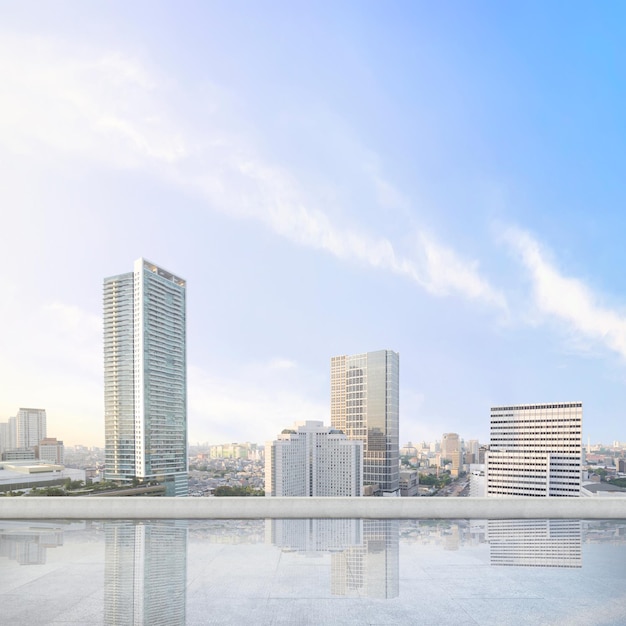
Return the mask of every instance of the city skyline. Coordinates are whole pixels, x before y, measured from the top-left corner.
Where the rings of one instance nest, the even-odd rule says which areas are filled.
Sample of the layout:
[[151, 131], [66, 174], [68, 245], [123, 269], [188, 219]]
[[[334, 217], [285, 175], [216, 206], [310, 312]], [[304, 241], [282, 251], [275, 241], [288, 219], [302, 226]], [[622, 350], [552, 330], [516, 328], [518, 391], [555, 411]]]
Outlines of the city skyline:
[[45, 5], [7, 1], [0, 26], [0, 75], [5, 90], [0, 103], [3, 227], [0, 232], [0, 259], [6, 269], [0, 311], [0, 422], [24, 406], [42, 407], [64, 444], [104, 445], [101, 280], [143, 255], [179, 272], [193, 285], [188, 302], [188, 418], [190, 442], [265, 441], [293, 421], [330, 420], [328, 357], [391, 347], [402, 355], [400, 442], [434, 440], [446, 431], [485, 442], [489, 433], [489, 407], [576, 398], [585, 403], [584, 441], [626, 440], [626, 285], [621, 271], [626, 255], [620, 236], [626, 226], [621, 161], [626, 144], [620, 66], [626, 51], [623, 5], [568, 4], [566, 21], [561, 6], [399, 2], [395, 6], [321, 3], [305, 7], [279, 2], [244, 7], [229, 3], [190, 3], [184, 12], [167, 2]]

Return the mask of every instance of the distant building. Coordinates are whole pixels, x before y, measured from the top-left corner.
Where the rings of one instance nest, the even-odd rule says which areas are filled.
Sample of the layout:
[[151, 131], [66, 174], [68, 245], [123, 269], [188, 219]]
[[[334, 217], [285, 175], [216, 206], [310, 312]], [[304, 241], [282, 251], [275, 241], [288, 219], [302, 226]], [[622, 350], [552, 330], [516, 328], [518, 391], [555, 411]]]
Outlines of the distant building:
[[64, 448], [63, 441], [59, 441], [55, 438], [46, 438], [40, 442], [36, 450], [38, 460], [45, 461], [50, 463], [63, 465], [64, 461]]
[[105, 461], [105, 479], [127, 483], [138, 479], [145, 482], [157, 481], [166, 485], [167, 495], [185, 496], [188, 492], [187, 437], [186, 320], [186, 281], [142, 258], [135, 262], [134, 271], [104, 279]]
[[479, 441], [475, 439], [472, 439], [467, 442], [466, 449], [465, 458], [464, 460], [465, 464], [475, 464], [479, 463], [479, 450], [480, 448]]
[[8, 430], [8, 426], [9, 428], [8, 422], [0, 422], [0, 456], [5, 450], [14, 446], [14, 444], [10, 445], [9, 443]]
[[401, 496], [404, 497], [414, 497], [419, 495], [419, 476], [416, 470], [400, 471], [399, 481]]
[[581, 497], [626, 497], [626, 490], [610, 483], [602, 482], [589, 481], [584, 483], [581, 488]]
[[390, 350], [381, 350], [349, 356], [336, 356], [331, 359], [331, 423], [333, 428], [343, 431], [350, 440], [362, 441], [364, 446], [363, 483], [367, 486], [378, 485], [381, 495], [392, 496], [399, 495], [399, 354]]
[[266, 444], [265, 489], [265, 496], [361, 496], [363, 489], [363, 443], [359, 441], [351, 441], [340, 431], [333, 428], [325, 427], [321, 421], [308, 421], [295, 424], [297, 429], [285, 429], [277, 439]]
[[33, 448], [15, 448], [6, 450], [2, 454], [2, 460], [6, 461], [36, 460], [36, 456], [35, 449]]
[[16, 448], [33, 448], [38, 445], [41, 440], [47, 438], [47, 431], [46, 412], [44, 409], [20, 408], [17, 414], [15, 422], [16, 436]]
[[418, 453], [417, 448], [410, 442], [409, 442], [400, 449], [400, 456], [405, 457], [414, 458], [412, 457], [417, 457]]
[[441, 450], [442, 459], [450, 462], [452, 466], [451, 473], [452, 477], [458, 477], [461, 465], [462, 465], [462, 453], [461, 442], [458, 433], [444, 433], [442, 437]]
[[486, 497], [485, 465], [484, 464], [470, 464], [469, 469], [469, 497]]
[[248, 459], [253, 460], [259, 458], [259, 452], [257, 444], [247, 442], [242, 444], [236, 443], [215, 445], [210, 447], [210, 458], [216, 459], [219, 458], [227, 458]]
[[581, 489], [582, 463], [582, 402], [566, 402], [564, 403], [517, 405], [491, 408], [490, 450], [486, 455], [486, 472], [487, 496], [579, 496]]
[[61, 465], [38, 462], [32, 459], [19, 459], [0, 462], [0, 493], [19, 490], [28, 490], [35, 487], [51, 487], [60, 485], [68, 479], [75, 480], [85, 480], [85, 470], [65, 468]]

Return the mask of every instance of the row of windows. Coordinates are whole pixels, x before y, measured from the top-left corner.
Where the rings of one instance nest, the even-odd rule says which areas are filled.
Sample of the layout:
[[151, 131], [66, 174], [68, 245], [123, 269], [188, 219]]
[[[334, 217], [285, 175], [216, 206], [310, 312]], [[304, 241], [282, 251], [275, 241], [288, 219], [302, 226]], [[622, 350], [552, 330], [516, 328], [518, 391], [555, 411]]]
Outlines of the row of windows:
[[490, 412], [509, 411], [516, 411], [535, 410], [552, 409], [575, 408], [582, 408], [582, 402], [575, 403], [568, 403], [546, 404], [519, 405], [507, 407], [492, 407]]

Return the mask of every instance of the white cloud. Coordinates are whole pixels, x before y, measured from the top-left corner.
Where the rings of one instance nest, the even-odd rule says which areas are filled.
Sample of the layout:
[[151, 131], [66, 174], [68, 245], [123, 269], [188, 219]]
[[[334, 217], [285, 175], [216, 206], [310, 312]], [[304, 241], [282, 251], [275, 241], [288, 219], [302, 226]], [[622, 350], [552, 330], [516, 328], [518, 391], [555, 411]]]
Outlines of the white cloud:
[[[6, 36], [0, 42], [0, 77], [3, 81], [6, 97], [0, 101], [0, 131], [6, 144], [19, 152], [41, 154], [42, 144], [54, 152], [106, 161], [115, 166], [155, 169], [156, 174], [187, 190], [201, 192], [212, 208], [236, 217], [259, 220], [276, 233], [298, 244], [326, 251], [340, 259], [405, 276], [434, 295], [457, 295], [502, 309], [506, 308], [505, 298], [480, 275], [477, 262], [464, 260], [450, 248], [436, 242], [433, 237], [422, 233], [417, 234], [416, 254], [404, 255], [387, 239], [354, 227], [334, 222], [330, 213], [316, 208], [315, 192], [303, 191], [286, 169], [266, 163], [256, 156], [249, 140], [225, 130], [219, 106], [210, 101], [203, 117], [194, 121], [194, 136], [185, 130], [187, 123], [183, 112], [169, 113], [167, 105], [173, 95], [166, 89], [167, 80], [155, 78], [154, 73], [138, 60], [120, 53], [99, 53], [89, 49], [71, 50], [58, 43], [47, 40]], [[406, 208], [409, 200], [378, 174], [378, 164], [374, 162], [368, 166], [382, 207]], [[211, 90], [211, 99], [223, 98], [219, 91]]]
[[452, 249], [436, 241], [432, 236], [421, 233], [419, 237], [418, 247], [423, 256], [423, 263], [418, 281], [430, 292], [438, 295], [457, 294], [473, 300], [479, 300], [503, 310], [507, 309], [506, 299], [502, 293], [491, 286], [487, 280], [481, 276], [478, 267], [478, 261], [474, 260], [470, 261], [462, 258]]
[[505, 234], [505, 239], [519, 254], [523, 264], [530, 274], [534, 303], [538, 311], [543, 315], [565, 322], [570, 330], [577, 334], [601, 344], [626, 358], [626, 315], [606, 307], [600, 303], [600, 296], [581, 280], [563, 275], [549, 259], [549, 254], [528, 232], [515, 228], [509, 228]]
[[0, 41], [0, 74], [3, 84], [3, 97], [0, 101], [0, 128], [5, 146], [10, 146], [18, 153], [39, 156], [44, 148], [72, 156], [83, 155], [96, 160], [103, 160], [118, 166], [139, 166], [144, 158], [171, 163], [183, 157], [186, 151], [181, 135], [169, 122], [161, 100], [164, 90], [137, 60], [118, 54], [100, 54], [90, 49], [69, 49], [57, 42], [33, 37], [18, 37], [4, 34]]

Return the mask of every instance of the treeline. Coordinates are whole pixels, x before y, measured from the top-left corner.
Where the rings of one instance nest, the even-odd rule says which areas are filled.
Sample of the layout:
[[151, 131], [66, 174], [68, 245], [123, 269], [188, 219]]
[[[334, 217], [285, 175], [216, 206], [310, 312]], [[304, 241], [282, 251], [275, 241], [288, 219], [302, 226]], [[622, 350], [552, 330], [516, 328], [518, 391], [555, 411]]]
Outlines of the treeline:
[[222, 496], [264, 496], [265, 494], [264, 490], [256, 489], [250, 486], [220, 486], [215, 488], [214, 495], [219, 497]]
[[427, 474], [419, 473], [419, 484], [423, 486], [433, 486], [438, 489], [440, 489], [450, 483], [452, 479], [449, 473], [444, 473], [439, 477], [433, 474]]

